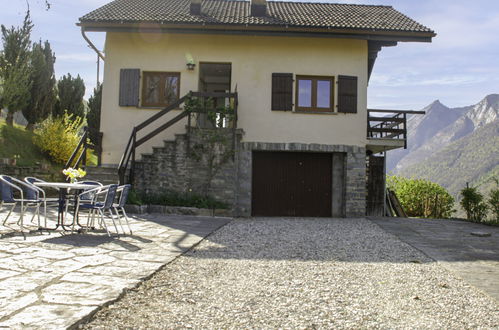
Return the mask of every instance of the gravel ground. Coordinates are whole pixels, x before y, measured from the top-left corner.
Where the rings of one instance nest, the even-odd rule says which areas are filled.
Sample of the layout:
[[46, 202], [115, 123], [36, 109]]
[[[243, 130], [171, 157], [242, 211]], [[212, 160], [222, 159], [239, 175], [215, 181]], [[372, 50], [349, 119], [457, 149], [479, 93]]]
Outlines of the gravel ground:
[[128, 328], [140, 329], [163, 328], [443, 328], [451, 329], [476, 328], [499, 328], [499, 307], [495, 301], [446, 271], [426, 256], [364, 219], [261, 219], [235, 220], [210, 236], [194, 249], [170, 264], [136, 289], [126, 294], [120, 301], [101, 310], [85, 328], [89, 329]]

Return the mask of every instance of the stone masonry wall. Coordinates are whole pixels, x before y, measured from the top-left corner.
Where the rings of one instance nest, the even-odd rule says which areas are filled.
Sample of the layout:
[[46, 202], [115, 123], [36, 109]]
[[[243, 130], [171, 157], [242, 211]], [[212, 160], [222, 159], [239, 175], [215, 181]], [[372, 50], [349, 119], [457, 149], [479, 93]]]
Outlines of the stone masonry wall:
[[[191, 128], [190, 139], [187, 134], [177, 134], [174, 141], [164, 141], [164, 147], [155, 147], [152, 154], [143, 154], [141, 160], [136, 165], [135, 186], [138, 191], [155, 194], [159, 194], [169, 191], [203, 193], [206, 189], [209, 195], [232, 206], [235, 202], [236, 184], [236, 167], [232, 155], [232, 129], [217, 129], [225, 138], [225, 143], [216, 144], [217, 155], [231, 153], [230, 157], [219, 169], [211, 181], [210, 188], [206, 188], [209, 172], [206, 158], [208, 154], [202, 148], [206, 144], [203, 140], [204, 134], [211, 129], [203, 129]], [[238, 129], [236, 141], [240, 141], [243, 132]]]
[[[278, 151], [291, 151], [341, 153], [345, 153], [345, 217], [358, 217], [365, 216], [366, 208], [366, 173], [365, 148], [355, 146], [287, 143], [240, 142], [243, 132], [238, 130], [234, 160], [230, 159], [223, 165], [213, 179], [208, 194], [231, 205], [235, 216], [251, 216], [252, 156], [252, 152], [257, 150]], [[206, 164], [188, 154], [188, 142], [186, 134], [176, 135], [175, 141], [165, 141], [164, 146], [154, 148], [152, 154], [143, 155], [141, 161], [137, 162], [136, 169], [135, 186], [138, 191], [150, 193], [160, 193], [168, 191], [187, 192], [191, 191], [199, 193], [203, 191], [203, 185], [206, 181], [207, 173]], [[193, 129], [190, 140], [190, 150], [201, 142], [199, 134]], [[232, 130], [227, 129], [226, 134], [232, 135]]]
[[365, 154], [366, 150], [363, 147], [340, 145], [305, 144], [301, 143], [273, 143], [251, 142], [243, 142], [240, 147], [237, 157], [237, 198], [236, 202], [235, 215], [240, 216], [251, 216], [251, 195], [252, 173], [252, 151], [292, 151], [315, 152], [326, 152], [330, 153], [337, 152], [346, 154], [346, 170], [345, 201], [346, 207], [345, 213], [346, 217], [358, 217], [365, 216], [366, 208], [366, 183], [365, 179], [366, 171]]

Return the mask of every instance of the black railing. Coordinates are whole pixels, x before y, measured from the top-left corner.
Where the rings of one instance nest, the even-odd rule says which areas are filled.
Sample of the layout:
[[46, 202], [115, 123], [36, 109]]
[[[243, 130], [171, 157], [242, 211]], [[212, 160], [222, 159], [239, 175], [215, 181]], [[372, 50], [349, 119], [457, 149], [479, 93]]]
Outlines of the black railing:
[[[78, 143], [72, 154], [66, 163], [64, 168], [75, 167], [73, 168], [78, 168], [81, 166], [86, 168], [87, 154], [87, 149], [89, 148], [88, 139], [88, 127], [84, 127], [83, 130], [84, 130], [83, 134]], [[79, 155], [75, 163], [74, 162], [77, 156]]]
[[79, 168], [81, 167], [86, 168], [87, 164], [87, 153], [88, 149], [92, 149], [97, 154], [98, 160], [98, 164], [102, 163], [101, 162], [101, 157], [102, 147], [101, 149], [103, 133], [98, 131], [95, 135], [98, 140], [96, 144], [89, 143], [90, 133], [90, 128], [86, 126], [83, 129], [83, 134], [80, 139], [77, 145], [73, 151], [70, 157], [66, 163], [64, 168], [70, 168], [68, 167]]
[[[367, 109], [368, 116], [367, 137], [373, 139], [395, 139], [404, 141], [404, 148], [407, 148], [407, 114], [425, 114], [425, 111], [396, 110], [372, 109]], [[376, 113], [381, 113], [388, 114], [390, 115], [373, 115]]]
[[139, 137], [139, 133], [147, 127], [174, 109], [178, 109], [183, 104], [187, 101], [196, 98], [205, 100], [208, 99], [226, 98], [233, 99], [233, 117], [230, 125], [233, 129], [233, 146], [235, 149], [235, 145], [237, 122], [237, 93], [196, 92], [191, 91], [172, 104], [157, 113], [133, 128], [118, 167], [118, 172], [120, 184], [126, 183], [126, 174], [128, 170], [128, 183], [134, 183], [136, 155], [136, 149], [138, 147], [181, 120], [186, 117], [188, 117], [187, 133], [190, 134], [191, 120], [191, 113], [202, 113], [212, 110], [205, 107], [208, 102], [203, 101], [201, 107], [184, 106], [183, 111], [168, 121], [142, 137]]

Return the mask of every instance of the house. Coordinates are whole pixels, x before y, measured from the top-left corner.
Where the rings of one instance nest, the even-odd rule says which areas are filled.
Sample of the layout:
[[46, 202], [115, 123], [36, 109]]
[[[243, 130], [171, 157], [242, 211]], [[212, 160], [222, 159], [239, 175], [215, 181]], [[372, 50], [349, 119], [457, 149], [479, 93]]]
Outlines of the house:
[[[366, 164], [372, 163], [367, 172], [384, 174], [383, 161], [366, 156], [401, 147], [406, 143], [405, 121], [407, 113], [403, 111], [382, 114], [368, 113], [367, 104], [368, 83], [377, 55], [383, 47], [395, 46], [399, 42], [430, 42], [436, 33], [388, 6], [271, 1], [195, 0], [116, 0], [81, 17], [79, 23], [84, 37], [98, 53], [85, 32], [106, 32], [105, 54], [99, 53], [105, 61], [101, 123], [103, 166], [119, 166], [122, 179], [128, 169], [137, 189], [152, 192], [168, 190], [190, 191], [204, 188], [210, 194], [231, 204], [236, 216], [362, 216], [366, 214]], [[207, 108], [231, 108], [231, 120], [218, 113], [207, 125]], [[211, 148], [202, 132], [211, 132], [225, 142]], [[186, 102], [192, 102], [194, 97], [198, 100], [197, 110], [204, 107], [205, 113], [187, 112]], [[213, 150], [217, 150], [213, 158], [208, 156]]]

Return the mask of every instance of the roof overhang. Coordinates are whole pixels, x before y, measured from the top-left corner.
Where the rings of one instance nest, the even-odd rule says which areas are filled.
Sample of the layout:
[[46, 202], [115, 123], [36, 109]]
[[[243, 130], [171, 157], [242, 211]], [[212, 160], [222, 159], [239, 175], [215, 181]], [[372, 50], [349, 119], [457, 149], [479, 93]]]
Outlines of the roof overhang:
[[270, 25], [263, 26], [253, 25], [221, 24], [182, 24], [139, 22], [81, 22], [76, 24], [81, 27], [84, 31], [93, 32], [129, 32], [152, 33], [181, 33], [204, 34], [222, 34], [282, 36], [295, 36], [312, 37], [335, 38], [346, 38], [379, 41], [404, 42], [431, 42], [432, 38], [437, 35], [433, 32], [413, 32], [390, 30], [323, 28], [294, 27]]

